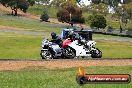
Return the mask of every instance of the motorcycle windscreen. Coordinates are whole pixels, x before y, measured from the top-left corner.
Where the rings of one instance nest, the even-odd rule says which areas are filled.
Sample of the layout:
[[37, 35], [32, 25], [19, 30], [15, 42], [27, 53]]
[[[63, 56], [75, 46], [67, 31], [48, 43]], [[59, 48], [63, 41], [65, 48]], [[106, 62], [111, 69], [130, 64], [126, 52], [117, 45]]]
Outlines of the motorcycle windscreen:
[[88, 30], [89, 31], [85, 30], [87, 31], [74, 31], [77, 32], [79, 35], [80, 36], [87, 41], [92, 40], [92, 31]]
[[73, 31], [73, 29], [63, 29], [62, 34], [61, 32], [61, 37], [62, 39], [66, 39], [70, 31]]

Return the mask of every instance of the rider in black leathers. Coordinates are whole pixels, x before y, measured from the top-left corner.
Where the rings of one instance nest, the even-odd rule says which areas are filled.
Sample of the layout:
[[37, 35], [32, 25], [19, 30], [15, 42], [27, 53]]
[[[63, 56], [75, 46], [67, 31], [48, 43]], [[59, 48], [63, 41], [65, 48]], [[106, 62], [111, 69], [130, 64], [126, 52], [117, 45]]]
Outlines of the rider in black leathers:
[[55, 32], [52, 32], [51, 35], [52, 39], [51, 42], [58, 44], [61, 48], [62, 46], [62, 42], [63, 42], [61, 38], [58, 36], [57, 35]]

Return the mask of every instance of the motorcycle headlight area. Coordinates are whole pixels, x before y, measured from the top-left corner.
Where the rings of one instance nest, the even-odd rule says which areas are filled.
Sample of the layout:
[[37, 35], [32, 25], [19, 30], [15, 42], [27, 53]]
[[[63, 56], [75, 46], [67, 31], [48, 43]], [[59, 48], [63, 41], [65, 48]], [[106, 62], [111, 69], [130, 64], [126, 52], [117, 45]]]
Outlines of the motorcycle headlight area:
[[53, 43], [49, 42], [48, 45], [49, 47], [53, 45]]

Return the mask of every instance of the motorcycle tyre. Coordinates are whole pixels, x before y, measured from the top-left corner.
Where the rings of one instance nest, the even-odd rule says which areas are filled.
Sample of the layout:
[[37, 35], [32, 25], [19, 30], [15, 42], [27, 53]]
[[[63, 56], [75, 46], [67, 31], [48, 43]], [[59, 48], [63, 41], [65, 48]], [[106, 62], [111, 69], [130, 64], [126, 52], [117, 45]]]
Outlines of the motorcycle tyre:
[[42, 59], [52, 59], [52, 56], [50, 52], [49, 55], [51, 55], [51, 57], [49, 58], [45, 57], [42, 55], [43, 51], [42, 50], [40, 54]]
[[[64, 49], [63, 52], [64, 57], [70, 59], [75, 57], [76, 56], [74, 51], [72, 51], [74, 50], [69, 47], [68, 47]], [[73, 55], [71, 56], [67, 55], [65, 52], [66, 50], [70, 49]]]
[[94, 58], [101, 58], [102, 57], [102, 53], [99, 49], [95, 49], [98, 50], [99, 53], [98, 54], [96, 53], [91, 53], [91, 57]]

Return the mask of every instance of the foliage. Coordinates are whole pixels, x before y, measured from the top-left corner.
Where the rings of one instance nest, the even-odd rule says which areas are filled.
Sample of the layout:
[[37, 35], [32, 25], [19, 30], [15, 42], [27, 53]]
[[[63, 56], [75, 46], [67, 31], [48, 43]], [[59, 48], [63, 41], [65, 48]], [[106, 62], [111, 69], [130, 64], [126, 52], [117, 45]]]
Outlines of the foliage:
[[98, 4], [102, 1], [100, 0], [92, 0], [92, 3], [97, 4]]
[[48, 11], [44, 11], [42, 15], [40, 17], [41, 21], [46, 21], [47, 22], [49, 18], [49, 16], [47, 12]]
[[132, 2], [132, 0], [123, 0], [123, 4], [127, 4], [131, 2]]
[[90, 15], [88, 18], [88, 19], [90, 23], [90, 27], [104, 28], [107, 26], [106, 21], [106, 20], [103, 15]]
[[[122, 23], [126, 25], [124, 26], [126, 26], [129, 20], [131, 23], [132, 15], [132, 8], [131, 10], [132, 6], [132, 1], [130, 0], [123, 0], [123, 2], [120, 0], [92, 0], [92, 3], [97, 4], [98, 7], [99, 3], [103, 3], [113, 8], [115, 12], [115, 13], [118, 17], [119, 24], [120, 26], [119, 25], [121, 32], [122, 30], [122, 25], [123, 27]], [[119, 6], [120, 3], [121, 6]]]
[[74, 5], [76, 5], [78, 2], [78, 5], [80, 1], [78, 0], [52, 0], [51, 4], [50, 5], [50, 6], [54, 6], [60, 9], [62, 8], [66, 8], [65, 7], [72, 3]]
[[85, 21], [83, 16], [82, 15], [82, 10], [80, 8], [75, 5], [71, 4], [68, 5], [64, 8], [60, 10], [57, 14], [57, 17], [60, 22], [67, 22], [67, 23], [71, 22], [80, 23], [84, 23]]
[[[116, 13], [116, 14], [118, 17], [121, 29], [123, 26], [124, 25], [125, 25], [125, 29], [124, 27], [125, 30], [127, 25], [130, 21], [131, 24], [132, 16], [132, 8], [131, 10], [132, 6], [132, 1], [131, 3], [125, 4], [121, 5], [123, 6], [118, 7], [115, 9]], [[130, 28], [129, 27], [129, 29], [130, 29]]]
[[68, 2], [66, 1], [68, 0], [53, 0], [51, 3], [51, 5], [57, 7], [57, 8], [61, 8], [65, 6], [65, 4], [66, 6]]
[[32, 6], [35, 4], [35, 0], [27, 0], [27, 1], [31, 7]]
[[98, 14], [96, 13], [101, 14], [106, 16], [108, 13], [108, 9], [107, 5], [106, 5], [102, 3], [97, 4], [99, 5], [94, 4], [90, 4], [88, 7], [89, 11], [93, 14]]
[[45, 5], [50, 4], [50, 0], [34, 0], [37, 2], [41, 2], [45, 4]]
[[126, 13], [127, 15], [127, 19], [128, 19], [132, 20], [132, 2], [127, 4], [124, 4], [122, 7]]
[[132, 2], [131, 0], [123, 0], [123, 2], [120, 1], [122, 0], [92, 0], [92, 3], [96, 4], [103, 3], [110, 6], [114, 8], [118, 7], [119, 3], [126, 4], [127, 4], [131, 2]]
[[[56, 14], [58, 11], [57, 7], [53, 6], [45, 6], [45, 7], [42, 5], [34, 4], [36, 5], [34, 5], [30, 7], [29, 8], [27, 11], [27, 12], [32, 14], [35, 15], [41, 15], [44, 9], [48, 12], [49, 17], [52, 18], [57, 18], [56, 15]], [[46, 8], [47, 9], [45, 9], [45, 8]]]
[[[130, 25], [132, 24], [128, 25], [127, 30], [131, 31], [132, 32], [132, 25]], [[131, 34], [132, 34], [132, 33], [131, 33]]]
[[[117, 7], [120, 2], [121, 4], [121, 0], [92, 0], [92, 3], [96, 4], [103, 3], [108, 5], [112, 7]], [[125, 0], [128, 1], [130, 0]]]
[[113, 31], [113, 27], [112, 26], [108, 26], [107, 31], [108, 32], [112, 32]]
[[12, 10], [12, 16], [14, 14], [16, 17], [17, 13], [17, 9], [19, 9], [23, 11], [24, 12], [26, 12], [29, 6], [31, 6], [36, 3], [35, 2], [34, 0], [0, 0], [0, 2], [3, 6], [8, 7], [10, 7]]

